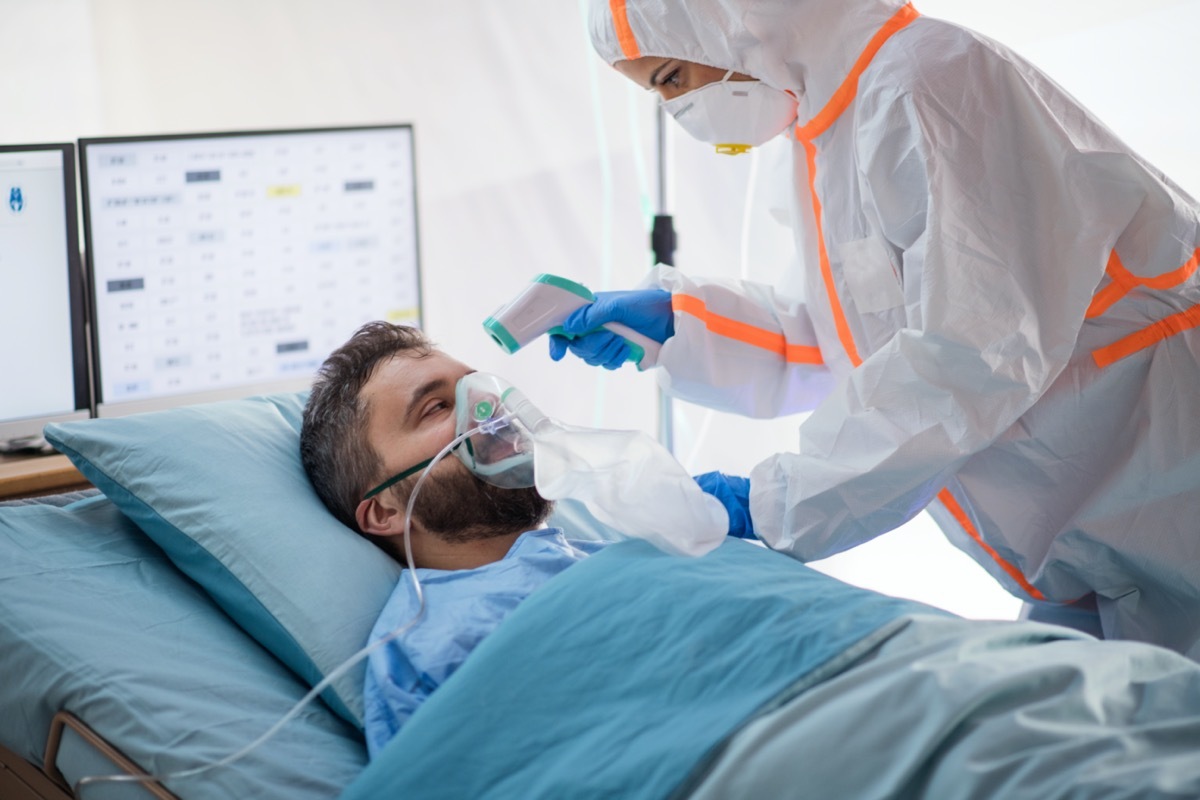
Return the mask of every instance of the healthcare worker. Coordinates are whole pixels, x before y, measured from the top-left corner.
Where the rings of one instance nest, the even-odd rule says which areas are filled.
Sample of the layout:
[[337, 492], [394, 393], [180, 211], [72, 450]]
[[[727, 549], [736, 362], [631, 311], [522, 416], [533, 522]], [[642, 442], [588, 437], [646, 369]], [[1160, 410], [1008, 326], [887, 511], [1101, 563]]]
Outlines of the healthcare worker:
[[[772, 456], [751, 471], [748, 504], [755, 530], [770, 545], [806, 561], [830, 556], [898, 527], [926, 506], [949, 537], [1015, 594], [1035, 604], [1095, 605], [1104, 636], [1157, 643], [1200, 660], [1200, 212], [1194, 200], [1135, 153], [1041, 72], [996, 42], [892, 0], [594, 0], [590, 23], [594, 47], [617, 70], [661, 95], [666, 108], [690, 134], [730, 152], [783, 135], [792, 142], [791, 211], [799, 272], [772, 285], [702, 279], [659, 265], [644, 290], [608, 293], [567, 321], [567, 333], [584, 334], [606, 321], [621, 321], [664, 341], [656, 371], [669, 394], [710, 407], [762, 418], [809, 410], [795, 450]], [[590, 362], [616, 368], [626, 359], [621, 339], [602, 332], [550, 340], [553, 358], [569, 349]]]

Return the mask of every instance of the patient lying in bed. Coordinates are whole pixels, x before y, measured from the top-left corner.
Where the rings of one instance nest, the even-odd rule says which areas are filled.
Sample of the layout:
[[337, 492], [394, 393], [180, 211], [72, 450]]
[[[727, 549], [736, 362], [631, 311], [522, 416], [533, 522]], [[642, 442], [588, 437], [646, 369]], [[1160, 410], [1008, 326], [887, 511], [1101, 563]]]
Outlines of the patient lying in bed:
[[[598, 541], [572, 541], [559, 529], [541, 527], [553, 506], [533, 488], [502, 489], [480, 480], [454, 457], [437, 464], [417, 497], [411, 525], [411, 547], [425, 603], [409, 580], [401, 579], [371, 634], [374, 642], [423, 614], [420, 625], [370, 655], [365, 688], [365, 729], [369, 751], [374, 754], [386, 744], [423, 701], [460, 666], [473, 649], [526, 597], [551, 577], [604, 546]], [[377, 541], [382, 548], [402, 562], [405, 508], [421, 470], [366, 500], [369, 488], [433, 456], [455, 437], [455, 386], [471, 369], [433, 347], [416, 329], [378, 323], [365, 326], [324, 364], [306, 408], [301, 443], [304, 464], [320, 496], [340, 520]]]
[[[717, 616], [717, 603], [733, 622], [720, 631], [675, 624], [672, 637], [733, 637], [738, 625], [746, 628], [750, 648], [760, 650], [742, 676], [749, 685], [764, 685], [764, 675], [778, 675], [798, 699], [769, 706], [804, 709], [802, 717], [841, 719], [832, 709], [856, 692], [854, 676], [872, 676], [874, 701], [897, 704], [895, 718], [914, 725], [907, 709], [914, 700], [932, 716], [945, 711], [948, 720], [965, 719], [1003, 696], [1016, 701], [992, 706], [991, 721], [1025, 719], [1033, 709], [1050, 717], [1098, 704], [1082, 727], [1076, 723], [1055, 735], [1124, 743], [1111, 749], [1118, 760], [1135, 754], [1139, 735], [1161, 747], [1162, 731], [1171, 731], [1172, 751], [1164, 757], [1172, 786], [1200, 787], [1200, 765], [1181, 768], [1178, 755], [1200, 746], [1200, 666], [1147, 645], [1097, 642], [1072, 632], [1031, 623], [973, 623], [912, 603], [843, 585], [768, 550], [733, 543], [700, 560], [670, 569], [683, 575], [667, 605], [688, 606], [696, 621]], [[372, 758], [381, 755], [421, 705], [543, 584], [605, 547], [600, 542], [571, 540], [562, 530], [541, 527], [551, 507], [532, 489], [502, 490], [479, 481], [455, 458], [439, 463], [417, 497], [411, 528], [413, 563], [424, 591], [424, 603], [403, 575], [370, 636], [375, 642], [424, 613], [418, 624], [371, 655], [366, 681], [366, 737]], [[454, 438], [454, 387], [469, 368], [435, 349], [416, 331], [375, 323], [366, 327], [325, 363], [307, 408], [301, 441], [303, 462], [319, 495], [334, 514], [402, 561], [405, 506], [420, 471], [367, 500], [369, 488], [429, 458]], [[1062, 675], [1064, 667], [1113, 675], [1103, 665], [1120, 663], [1128, 681], [1091, 680], [1023, 695], [1005, 687], [1005, 672], [982, 669], [978, 653], [994, 652], [995, 662], [1023, 664], [1045, 676]], [[764, 615], [737, 587], [755, 584], [760, 575], [782, 577], [777, 596], [798, 622], [765, 632], [753, 620]], [[787, 735], [769, 728], [732, 726], [718, 735], [746, 760]], [[986, 745], [1016, 765], [1033, 763], [1058, 746], [1024, 747], [1020, 734], [1007, 743]], [[707, 766], [697, 790], [720, 798], [742, 785], [718, 764]], [[1139, 696], [1170, 697], [1172, 702], [1150, 702], [1127, 718], [1121, 715], [1133, 683]], [[932, 723], [930, 744], [921, 759], [938, 752], [949, 729]], [[893, 739], [906, 737], [884, 720], [852, 728], [888, 732]], [[616, 607], [634, 609], [648, 598], [632, 593]], [[804, 663], [769, 660], [790, 647]], [[1140, 758], [1141, 769], [1154, 784], [1154, 758]], [[707, 658], [685, 668], [694, 675], [715, 662]], [[802, 694], [793, 687], [806, 676], [819, 675]], [[518, 651], [529, 649], [529, 638], [512, 633]], [[635, 586], [613, 587], [617, 594], [647, 585], [648, 572]], [[594, 659], [603, 645], [575, 648]], [[570, 604], [571, 628], [584, 607]], [[615, 567], [615, 575], [632, 571], [631, 563]], [[468, 714], [478, 710], [478, 698], [465, 704]], [[664, 572], [671, 562], [658, 561], [650, 568]], [[669, 671], [651, 677], [673, 683]], [[596, 561], [614, 569], [607, 553]], [[824, 759], [813, 756], [809, 776]], [[421, 717], [436, 725], [441, 714]], [[702, 574], [708, 561], [720, 567]], [[470, 681], [455, 686], [469, 694]]]

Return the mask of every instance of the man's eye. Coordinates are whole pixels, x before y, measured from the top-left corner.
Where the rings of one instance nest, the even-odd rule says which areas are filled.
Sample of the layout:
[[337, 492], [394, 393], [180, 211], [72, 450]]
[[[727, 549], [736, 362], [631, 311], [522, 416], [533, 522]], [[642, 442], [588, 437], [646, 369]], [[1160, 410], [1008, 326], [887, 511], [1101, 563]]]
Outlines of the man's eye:
[[432, 416], [443, 411], [451, 408], [450, 404], [444, 401], [437, 401], [430, 404], [426, 409], [424, 415], [427, 416]]
[[677, 68], [661, 79], [660, 85], [664, 86], [668, 85], [678, 87], [679, 85], [679, 76], [680, 70]]

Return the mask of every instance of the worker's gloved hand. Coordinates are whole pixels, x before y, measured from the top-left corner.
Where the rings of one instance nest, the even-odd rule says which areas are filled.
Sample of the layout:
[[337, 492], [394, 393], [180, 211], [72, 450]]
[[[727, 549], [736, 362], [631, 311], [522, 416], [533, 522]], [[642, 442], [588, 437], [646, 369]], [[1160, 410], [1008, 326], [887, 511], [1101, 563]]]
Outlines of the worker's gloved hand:
[[605, 323], [620, 323], [660, 343], [664, 342], [674, 334], [674, 317], [671, 305], [671, 294], [663, 289], [598, 292], [594, 302], [578, 309], [566, 318], [562, 325], [565, 335], [550, 335], [550, 356], [555, 361], [561, 360], [569, 350], [589, 364], [617, 370], [628, 359], [630, 352], [629, 346], [622, 337], [601, 328]]
[[601, 366], [610, 370], [618, 369], [630, 359], [631, 351], [629, 344], [624, 338], [606, 330], [602, 330], [573, 339], [560, 334], [550, 334], [550, 355], [553, 360], [558, 361], [564, 357], [568, 350], [592, 366]]
[[739, 538], [757, 539], [751, 518], [749, 504], [750, 480], [744, 477], [732, 476], [716, 471], [694, 476], [694, 479], [701, 489], [721, 502], [728, 514], [730, 520], [729, 535]]

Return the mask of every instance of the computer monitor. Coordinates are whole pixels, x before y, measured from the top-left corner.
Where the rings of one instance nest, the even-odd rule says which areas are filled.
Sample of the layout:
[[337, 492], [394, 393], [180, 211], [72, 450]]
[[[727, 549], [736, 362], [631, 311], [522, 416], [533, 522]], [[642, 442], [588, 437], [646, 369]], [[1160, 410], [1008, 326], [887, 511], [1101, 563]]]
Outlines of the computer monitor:
[[98, 416], [112, 416], [179, 405], [308, 387], [316, 368], [364, 322], [379, 319], [421, 326], [413, 131], [410, 125], [399, 125], [82, 139], [80, 150], [87, 257], [93, 311], [95, 392]]
[[74, 144], [0, 145], [0, 307], [0, 445], [14, 445], [39, 440], [45, 423], [89, 417], [91, 408], [86, 339], [85, 300], [79, 247]]

